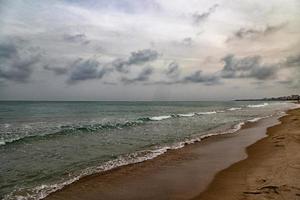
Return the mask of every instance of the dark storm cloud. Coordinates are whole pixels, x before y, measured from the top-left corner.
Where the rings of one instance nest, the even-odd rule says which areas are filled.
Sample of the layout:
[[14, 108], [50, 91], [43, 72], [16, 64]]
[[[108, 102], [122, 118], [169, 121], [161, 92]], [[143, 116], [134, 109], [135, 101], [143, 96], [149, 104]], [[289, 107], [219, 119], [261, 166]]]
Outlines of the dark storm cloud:
[[128, 59], [117, 59], [112, 62], [112, 66], [114, 66], [117, 71], [125, 73], [129, 72], [129, 66], [134, 65], [140, 65], [153, 61], [157, 59], [159, 55], [157, 51], [149, 49], [143, 49], [145, 50], [140, 50], [136, 52], [132, 52]]
[[228, 55], [221, 60], [224, 62], [224, 66], [220, 73], [221, 73], [221, 77], [226, 79], [241, 78], [252, 78], [260, 80], [264, 80], [273, 78], [276, 76], [277, 72], [279, 69], [279, 65], [277, 64], [268, 65], [261, 62], [261, 58], [262, 57], [258, 56], [247, 57], [239, 59], [237, 57], [236, 59], [234, 55]]
[[146, 69], [145, 67], [137, 77], [132, 79], [126, 78], [122, 78], [122, 82], [127, 83], [125, 84], [129, 84], [137, 82], [141, 82], [148, 81], [151, 75], [153, 74], [154, 70], [152, 67], [146, 67]]
[[199, 13], [197, 12], [192, 15], [194, 24], [198, 25], [199, 24], [206, 20], [211, 14], [215, 12], [216, 8], [220, 5], [217, 4], [213, 5], [213, 6], [209, 8], [209, 10], [203, 13]]
[[78, 43], [85, 44], [89, 44], [90, 41], [87, 38], [85, 34], [76, 34], [72, 35], [68, 34], [64, 34], [63, 37], [64, 40], [71, 43]]
[[282, 24], [273, 26], [267, 25], [264, 29], [246, 28], [241, 28], [233, 34], [233, 36], [228, 39], [227, 42], [229, 42], [236, 39], [240, 40], [243, 39], [251, 39], [256, 38], [260, 36], [266, 36], [276, 32], [282, 29], [283, 29], [286, 24], [287, 23]]
[[100, 79], [106, 74], [112, 70], [110, 68], [102, 67], [100, 69], [100, 64], [98, 61], [91, 59], [85, 60], [81, 59], [77, 59], [71, 66], [71, 68], [72, 68], [70, 76], [67, 82], [71, 84], [74, 83], [81, 81], [96, 79]]
[[0, 79], [17, 82], [27, 82], [33, 72], [33, 68], [36, 63], [40, 60], [40, 55], [31, 53], [29, 52], [22, 52], [18, 49], [16, 44], [12, 43], [4, 43], [0, 44]]

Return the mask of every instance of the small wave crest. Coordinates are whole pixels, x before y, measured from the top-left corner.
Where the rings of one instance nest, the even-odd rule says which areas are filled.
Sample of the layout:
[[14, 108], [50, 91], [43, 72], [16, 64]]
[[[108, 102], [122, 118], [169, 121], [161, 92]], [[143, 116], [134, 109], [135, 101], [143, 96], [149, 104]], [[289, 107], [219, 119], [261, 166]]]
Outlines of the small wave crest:
[[226, 109], [230, 111], [241, 110], [243, 108], [237, 107], [233, 107], [228, 109]]
[[[199, 112], [196, 114], [201, 115], [208, 115], [215, 114], [218, 112], [214, 111], [211, 111], [207, 112]], [[221, 112], [221, 111], [220, 110], [220, 112]]]
[[249, 119], [248, 122], [253, 122], [251, 123], [256, 122], [262, 119], [262, 117], [256, 117], [258, 118]]
[[269, 103], [265, 103], [261, 104], [255, 104], [251, 105], [253, 104], [247, 105], [247, 107], [251, 108], [255, 108], [264, 107], [269, 105]]
[[179, 117], [191, 117], [195, 116], [195, 113], [189, 113], [185, 114], [178, 114]]
[[159, 116], [149, 117], [149, 119], [155, 121], [159, 121], [171, 118], [173, 116], [169, 115], [165, 115], [167, 116]]

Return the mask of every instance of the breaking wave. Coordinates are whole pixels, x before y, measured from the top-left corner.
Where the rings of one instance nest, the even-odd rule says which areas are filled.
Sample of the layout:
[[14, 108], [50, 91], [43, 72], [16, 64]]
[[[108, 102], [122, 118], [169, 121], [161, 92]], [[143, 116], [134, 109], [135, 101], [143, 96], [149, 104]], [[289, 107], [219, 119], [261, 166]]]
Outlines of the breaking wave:
[[157, 121], [166, 120], [171, 118], [186, 117], [192, 117], [196, 115], [216, 114], [215, 113], [217, 112], [214, 111], [210, 112], [203, 112], [193, 113], [179, 114], [165, 115], [148, 117], [138, 118], [137, 120], [133, 121], [128, 121], [121, 123], [110, 123], [100, 124], [98, 123], [94, 124], [74, 125], [63, 125], [58, 128], [58, 130], [54, 131], [52, 130], [51, 132], [44, 134], [34, 134], [30, 135], [30, 134], [22, 136], [23, 137], [18, 137], [6, 139], [0, 139], [0, 146], [3, 145], [30, 140], [35, 139], [39, 139], [47, 137], [61, 136], [63, 135], [72, 134], [80, 132], [93, 132], [110, 129], [121, 129], [141, 125], [149, 121]]

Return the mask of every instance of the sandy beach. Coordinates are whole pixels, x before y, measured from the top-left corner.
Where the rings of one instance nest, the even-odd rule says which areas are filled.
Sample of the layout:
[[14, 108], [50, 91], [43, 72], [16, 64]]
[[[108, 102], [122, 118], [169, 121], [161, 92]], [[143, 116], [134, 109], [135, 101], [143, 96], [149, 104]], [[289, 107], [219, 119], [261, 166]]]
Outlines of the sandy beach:
[[281, 124], [269, 128], [267, 132], [268, 136], [247, 148], [248, 158], [231, 166], [217, 174], [213, 181], [206, 190], [194, 199], [208, 199], [212, 200], [217, 199], [231, 200], [246, 199], [254, 199], [258, 200], [269, 199], [277, 199], [300, 200], [300, 157], [299, 153], [300, 149], [300, 109], [296, 109], [288, 111], [288, 115], [281, 118]]
[[289, 115], [282, 117], [279, 122], [275, 116], [258, 122], [246, 124], [241, 130], [234, 134], [212, 137], [178, 150], [173, 150], [152, 160], [119, 168], [103, 173], [88, 176], [50, 195], [45, 199], [266, 199], [270, 198], [277, 199], [299, 199], [300, 188], [299, 173], [300, 160], [298, 155], [299, 147], [300, 109], [288, 111]]

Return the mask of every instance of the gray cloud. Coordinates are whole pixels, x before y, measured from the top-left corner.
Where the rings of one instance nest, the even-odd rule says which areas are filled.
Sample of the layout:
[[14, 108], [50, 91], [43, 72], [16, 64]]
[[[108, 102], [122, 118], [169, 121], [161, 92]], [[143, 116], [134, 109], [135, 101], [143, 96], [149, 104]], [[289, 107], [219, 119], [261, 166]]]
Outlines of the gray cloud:
[[112, 66], [114, 66], [117, 71], [125, 73], [129, 72], [129, 66], [134, 65], [145, 64], [145, 63], [153, 61], [157, 59], [159, 55], [157, 51], [149, 49], [143, 49], [145, 50], [140, 50], [136, 52], [132, 52], [128, 59], [122, 60], [124, 59], [117, 59], [112, 62]]
[[283, 29], [286, 24], [287, 23], [282, 23], [284, 24], [274, 25], [275, 26], [267, 25], [264, 29], [246, 28], [241, 28], [233, 34], [233, 35], [226, 41], [229, 42], [236, 39], [240, 40], [243, 39], [253, 39], [262, 36], [266, 36], [274, 33], [282, 29]]
[[300, 54], [297, 54], [299, 55], [291, 56], [287, 57], [285, 62], [284, 63], [285, 66], [290, 67], [300, 67]]
[[292, 56], [288, 56], [281, 64], [281, 68], [293, 68], [292, 70], [291, 77], [289, 77], [289, 79], [282, 81], [278, 81], [280, 84], [288, 86], [290, 88], [291, 88], [295, 89], [300, 87], [300, 78], [299, 80], [300, 74], [300, 55], [299, 53], [297, 54]]
[[187, 37], [183, 39], [181, 43], [182, 44], [185, 46], [192, 46], [193, 42], [192, 38], [191, 37]]
[[106, 74], [112, 70], [112, 69], [104, 67], [103, 67], [100, 69], [99, 70], [100, 64], [98, 61], [91, 59], [84, 60], [82, 59], [78, 59], [72, 64], [71, 68], [72, 68], [70, 76], [66, 83], [68, 83], [72, 84], [77, 82], [82, 81], [94, 79], [100, 79]]
[[17, 51], [16, 46], [12, 44], [4, 43], [5, 44], [0, 44], [0, 59], [1, 63], [3, 60], [1, 59], [5, 59], [10, 58], [16, 56], [18, 52]]
[[208, 9], [209, 10], [203, 13], [199, 13], [197, 12], [192, 15], [194, 24], [198, 25], [199, 24], [206, 20], [211, 14], [215, 12], [216, 8], [220, 5], [216, 4], [214, 5]]
[[17, 48], [16, 44], [12, 43], [4, 43], [0, 44], [0, 79], [12, 81], [17, 82], [27, 82], [33, 72], [33, 68], [36, 63], [40, 60], [40, 55], [32, 53], [33, 52], [20, 52], [20, 49]]
[[149, 49], [143, 49], [145, 50], [140, 50], [136, 52], [132, 52], [131, 55], [128, 60], [128, 64], [131, 65], [136, 64], [140, 64], [156, 60], [157, 59], [159, 54], [158, 53], [157, 51]]
[[85, 34], [76, 34], [72, 35], [68, 34], [64, 34], [63, 37], [64, 40], [71, 43], [79, 43], [85, 45], [90, 43], [90, 42], [87, 38]]
[[180, 82], [187, 83], [204, 83], [206, 85], [214, 85], [218, 83], [219, 83], [219, 77], [215, 75], [211, 74], [203, 74], [201, 70], [197, 70], [199, 71], [194, 72], [191, 74], [183, 78], [184, 79]]
[[127, 73], [129, 72], [128, 66], [128, 62], [125, 60], [121, 59], [117, 59], [113, 61], [112, 64], [112, 65], [118, 72]]
[[48, 65], [44, 65], [43, 69], [44, 68], [46, 70], [54, 72], [54, 74], [58, 75], [62, 75], [68, 73], [69, 69], [66, 67], [51, 67]]
[[234, 55], [228, 55], [222, 59], [225, 63], [223, 68], [221, 71], [221, 77], [226, 79], [239, 78], [254, 78], [259, 80], [263, 80], [270, 79], [275, 77], [279, 69], [279, 65], [277, 64], [268, 65], [270, 64], [264, 64], [261, 62], [261, 58], [262, 57], [258, 56], [247, 57], [239, 59], [237, 57], [236, 59]]
[[168, 66], [167, 70], [165, 72], [168, 77], [173, 78], [177, 77], [179, 75], [180, 71], [179, 72], [179, 67], [178, 63], [174, 62], [171, 62]]
[[129, 84], [137, 82], [141, 82], [148, 81], [151, 75], [153, 74], [154, 70], [152, 67], [147, 67], [143, 69], [139, 75], [135, 78], [131, 79], [123, 77], [121, 80], [123, 82], [127, 84]]
[[218, 73], [208, 74], [203, 73], [200, 69], [189, 74], [190, 75], [181, 76], [180, 66], [177, 62], [173, 61], [174, 62], [169, 63], [168, 68], [163, 72], [167, 75], [168, 79], [169, 80], [163, 80], [157, 81], [150, 83], [146, 83], [149, 85], [157, 84], [166, 85], [180, 84], [195, 83], [200, 83], [206, 85], [215, 85], [220, 83], [220, 78], [221, 78]]

